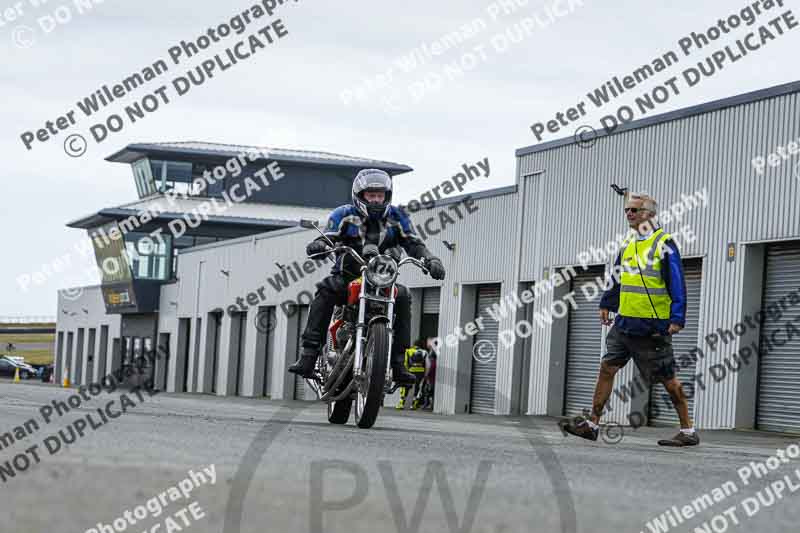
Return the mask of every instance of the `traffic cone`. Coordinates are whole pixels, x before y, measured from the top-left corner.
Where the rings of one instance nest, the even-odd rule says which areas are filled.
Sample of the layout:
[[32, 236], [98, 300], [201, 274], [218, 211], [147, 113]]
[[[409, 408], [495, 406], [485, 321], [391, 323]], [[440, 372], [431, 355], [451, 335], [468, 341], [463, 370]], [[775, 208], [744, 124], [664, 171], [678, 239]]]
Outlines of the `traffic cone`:
[[20, 377], [19, 368], [16, 368], [13, 382], [15, 383], [19, 383], [21, 381]]
[[62, 387], [64, 388], [68, 388], [70, 387], [69, 374], [69, 367], [65, 368], [65, 371], [62, 383]]

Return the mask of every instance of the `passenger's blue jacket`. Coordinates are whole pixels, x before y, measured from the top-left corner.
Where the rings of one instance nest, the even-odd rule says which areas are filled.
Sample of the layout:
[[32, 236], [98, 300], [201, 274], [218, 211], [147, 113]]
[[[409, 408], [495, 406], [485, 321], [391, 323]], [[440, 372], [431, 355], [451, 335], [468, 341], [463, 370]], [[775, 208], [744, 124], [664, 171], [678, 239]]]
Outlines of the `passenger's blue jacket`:
[[[615, 327], [626, 334], [634, 336], [646, 336], [656, 333], [667, 335], [670, 322], [685, 327], [686, 315], [686, 288], [682, 262], [677, 246], [672, 239], [667, 239], [664, 243], [664, 253], [666, 261], [662, 261], [661, 274], [671, 299], [670, 319], [658, 319], [627, 317], [618, 314], [615, 319]], [[619, 278], [615, 277], [612, 287], [604, 293], [599, 304], [599, 308], [615, 312], [619, 310], [620, 288]], [[621, 251], [615, 262], [615, 268], [620, 266]]]
[[[421, 259], [431, 255], [422, 241], [416, 233], [409, 217], [405, 212], [394, 206], [390, 206], [389, 211], [385, 219], [379, 222], [379, 231], [377, 244], [380, 252], [399, 246], [403, 248], [409, 256]], [[348, 204], [337, 208], [330, 214], [324, 233], [334, 243], [340, 242], [353, 248], [360, 254], [367, 237], [367, 219], [362, 218], [355, 206]], [[340, 256], [332, 268], [332, 274], [338, 274], [342, 272], [342, 261], [345, 256]], [[345, 262], [344, 271], [350, 274], [354, 274], [358, 271]], [[324, 240], [320, 236], [317, 240]]]

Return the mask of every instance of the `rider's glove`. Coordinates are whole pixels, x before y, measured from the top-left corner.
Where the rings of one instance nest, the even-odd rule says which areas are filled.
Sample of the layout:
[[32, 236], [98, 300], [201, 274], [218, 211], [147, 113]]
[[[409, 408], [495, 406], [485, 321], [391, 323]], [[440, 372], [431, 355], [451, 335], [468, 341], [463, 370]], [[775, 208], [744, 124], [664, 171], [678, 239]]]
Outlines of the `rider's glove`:
[[397, 262], [401, 262], [400, 261], [402, 257], [402, 249], [398, 247], [387, 248], [386, 253], [393, 259]]
[[325, 252], [330, 250], [329, 246], [324, 242], [320, 240], [315, 240], [308, 244], [306, 250], [307, 255], [309, 256]]
[[425, 267], [429, 270], [431, 278], [438, 280], [443, 280], [445, 277], [445, 270], [442, 263], [440, 259], [436, 257], [430, 256], [425, 259]]

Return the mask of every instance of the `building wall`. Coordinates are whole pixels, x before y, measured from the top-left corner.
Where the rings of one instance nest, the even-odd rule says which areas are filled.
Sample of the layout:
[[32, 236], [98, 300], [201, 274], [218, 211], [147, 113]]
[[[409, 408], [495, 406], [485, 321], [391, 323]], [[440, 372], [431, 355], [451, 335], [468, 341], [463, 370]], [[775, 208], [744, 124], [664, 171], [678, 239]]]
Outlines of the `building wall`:
[[[334, 208], [349, 202], [353, 180], [359, 169], [340, 168], [342, 169], [294, 165], [283, 163], [279, 167], [285, 176], [275, 182], [268, 171], [265, 178], [270, 184], [268, 188], [263, 188], [263, 181], [258, 177], [252, 177], [254, 172], [259, 172], [265, 168], [265, 162], [249, 163], [239, 176], [225, 178], [225, 190], [230, 190], [235, 184], [239, 184], [237, 195], [245, 195], [244, 179], [250, 176], [262, 190], [254, 191], [247, 202], [264, 202], [277, 204], [327, 207]], [[300, 190], [302, 197], [297, 198]]]
[[[307, 304], [315, 291], [315, 284], [330, 272], [330, 264], [313, 267], [313, 273], [306, 274], [278, 292], [268, 280], [279, 272], [277, 263], [289, 266], [305, 262], [305, 246], [318, 234], [313, 230], [296, 228], [189, 249], [181, 253], [178, 265], [179, 284], [162, 288], [162, 308], [169, 301], [176, 301], [178, 305], [171, 305], [169, 317], [162, 311], [160, 329], [171, 332], [170, 339], [177, 338], [178, 319], [202, 317], [202, 331], [193, 328], [192, 335], [200, 334], [199, 392], [211, 392], [206, 373], [210, 372], [209, 351], [205, 345], [209, 328], [208, 312], [223, 310], [221, 347], [224, 355], [229, 344], [231, 317], [227, 312], [240, 296], [248, 309], [244, 369], [254, 367], [257, 310], [258, 306], [278, 306], [277, 325], [274, 332], [275, 355], [271, 360], [271, 368], [273, 397], [291, 398], [291, 380], [285, 380], [287, 364], [294, 360], [294, 355], [284, 356], [291, 341], [286, 330], [290, 317], [279, 307], [289, 301]], [[512, 193], [475, 200], [474, 212], [468, 214], [460, 199], [414, 214], [413, 219], [417, 224], [433, 217], [436, 221], [427, 226], [441, 232], [426, 238], [426, 245], [441, 258], [450, 276], [461, 284], [502, 283], [512, 275], [515, 235], [502, 230], [517, 201]], [[409, 265], [402, 273], [399, 281], [413, 288], [443, 286]], [[454, 410], [455, 385], [442, 380], [439, 387], [441, 412]], [[458, 374], [457, 349], [444, 348], [440, 356], [439, 366], [442, 377], [448, 374], [444, 369], [450, 367]], [[459, 289], [445, 281], [442, 299], [442, 309], [459, 305]], [[440, 331], [455, 329], [462, 318], [459, 313], [441, 312]], [[217, 370], [217, 394], [228, 393], [222, 378], [229, 370], [228, 357], [222, 355]], [[254, 306], [245, 302], [249, 293], [258, 293], [260, 288], [263, 295]], [[252, 383], [246, 382], [242, 394], [252, 394]], [[456, 243], [455, 251], [449, 251], [441, 241]], [[453, 220], [441, 222], [441, 212]], [[454, 209], [460, 209], [462, 221]], [[174, 377], [169, 387], [175, 387]], [[501, 367], [506, 374], [510, 368]]]
[[[99, 286], [82, 287], [79, 294], [72, 296], [72, 290], [68, 298], [63, 291], [58, 294], [58, 311], [56, 327], [55, 368], [55, 383], [62, 383], [66, 366], [71, 366], [70, 379], [75, 375], [74, 358], [78, 348], [78, 329], [84, 328], [81, 371], [82, 379], [76, 385], [99, 381], [104, 376], [99, 374], [100, 369], [105, 368], [105, 375], [113, 369], [113, 340], [120, 338], [120, 315], [107, 315]], [[92, 375], [87, 376], [89, 328], [96, 328], [95, 345], [95, 362]], [[106, 356], [103, 365], [98, 364], [101, 352], [101, 326], [108, 326], [109, 330], [106, 348]], [[69, 332], [73, 333], [72, 355], [65, 352]], [[59, 333], [63, 333], [63, 347], [58, 346]]]
[[[158, 320], [158, 329], [159, 337], [165, 333], [169, 334], [169, 341], [166, 347], [169, 357], [168, 365], [164, 358], [164, 351], [163, 346], [159, 351], [159, 356], [156, 361], [155, 381], [157, 384], [166, 382], [166, 392], [175, 392], [177, 383], [183, 381], [184, 364], [178, 349], [179, 340], [177, 314], [177, 302], [178, 284], [170, 284], [161, 286]], [[160, 347], [160, 338], [156, 345]]]
[[[432, 252], [441, 257], [449, 276], [439, 283], [407, 267], [399, 280], [412, 288], [441, 286], [440, 335], [444, 337], [474, 318], [476, 290], [479, 284], [499, 283], [503, 294], [518, 290], [521, 283], [536, 282], [560, 267], [577, 266], [579, 252], [601, 246], [626, 230], [620, 197], [611, 192], [610, 183], [649, 193], [658, 199], [662, 210], [703, 188], [710, 204], [687, 213], [680, 224], [670, 223], [664, 229], [676, 234], [680, 226], [689, 226], [696, 236], [694, 243], [682, 243], [682, 256], [703, 259], [699, 346], [706, 352], [697, 369], [708, 376], [708, 369], [739, 349], [737, 341], [712, 352], [702, 343], [704, 336], [720, 327], [729, 328], [760, 304], [759, 254], [764, 242], [800, 238], [799, 181], [792, 176], [793, 166], [788, 163], [762, 177], [753, 172], [751, 159], [799, 137], [798, 98], [796, 93], [644, 127], [600, 139], [588, 150], [573, 144], [518, 156], [517, 186], [509, 190], [475, 196], [476, 212], [459, 217], [452, 206], [464, 205], [462, 197], [413, 214], [413, 222], [446, 228], [425, 238]], [[187, 370], [197, 376], [194, 392], [210, 392], [211, 368], [207, 346], [210, 311], [223, 311], [221, 352], [216, 374], [216, 394], [228, 394], [231, 323], [228, 307], [264, 287], [256, 305], [248, 305], [244, 369], [254, 369], [257, 308], [299, 298], [305, 304], [329, 267], [318, 268], [279, 292], [267, 281], [278, 273], [277, 263], [287, 266], [305, 261], [304, 247], [318, 233], [296, 228], [194, 248], [181, 253], [177, 284], [162, 287], [160, 329], [170, 333], [171, 345], [177, 342], [178, 319], [192, 319], [191, 346], [200, 345], [199, 360]], [[530, 341], [528, 396], [521, 407], [522, 413], [560, 415], [568, 317], [545, 327], [535, 329]], [[706, 428], [751, 427], [755, 381], [752, 376], [734, 374], [696, 393], [696, 425]], [[441, 345], [435, 403], [436, 413], [461, 413], [469, 391], [472, 338], [453, 346]], [[272, 398], [292, 398], [294, 381], [285, 368], [294, 358], [290, 318], [278, 308], [270, 372]], [[508, 414], [513, 410], [512, 391], [521, 351], [518, 346], [497, 345], [496, 414]], [[569, 291], [566, 285], [538, 297], [533, 310], [543, 311]], [[512, 328], [523, 310], [515, 310], [501, 320], [500, 330]], [[630, 407], [615, 400], [613, 418], [624, 421]], [[735, 243], [735, 261], [727, 261], [727, 243]], [[169, 372], [168, 390], [174, 390], [178, 372]], [[253, 382], [245, 382], [241, 394], [254, 394]], [[631, 379], [633, 368], [627, 368], [617, 381]], [[59, 331], [72, 325], [59, 320]], [[603, 343], [597, 345], [598, 359], [603, 351]], [[442, 241], [456, 245], [451, 252]]]
[[[697, 241], [683, 246], [682, 255], [703, 258], [703, 276], [699, 346], [705, 349], [702, 338], [719, 327], [730, 328], [740, 320], [748, 306], [742, 302], [742, 294], [752, 290], [753, 276], [745, 276], [745, 258], [754, 243], [800, 238], [800, 181], [792, 175], [796, 163], [787, 162], [763, 176], [756, 175], [750, 163], [754, 157], [770, 153], [800, 136], [797, 120], [800, 96], [796, 93], [597, 139], [595, 146], [585, 149], [574, 144], [519, 157], [519, 180], [526, 211], [522, 256], [522, 278], [540, 279], [545, 268], [578, 264], [577, 254], [591, 246], [599, 247], [624, 228], [621, 199], [608, 188], [611, 183], [650, 193], [658, 199], [662, 209], [697, 190], [707, 188], [709, 207], [692, 210], [682, 221], [696, 233]], [[751, 391], [739, 390], [735, 373], [727, 379], [698, 391], [695, 416], [698, 426], [709, 428], [735, 427], [738, 413], [751, 409], [736, 398], [747, 399]], [[536, 367], [531, 376], [530, 414], [546, 414], [550, 370], [563, 359], [563, 353], [552, 353], [550, 331], [544, 331], [534, 339], [532, 357]], [[738, 341], [714, 352], [707, 350], [697, 369], [708, 376], [708, 368], [740, 349]], [[726, 243], [736, 243], [736, 261], [727, 262]], [[617, 416], [624, 416], [626, 406], [618, 405]], [[539, 302], [543, 308], [551, 303], [550, 297]], [[666, 226], [667, 231], [677, 232], [675, 223]], [[543, 169], [543, 174], [525, 177]]]

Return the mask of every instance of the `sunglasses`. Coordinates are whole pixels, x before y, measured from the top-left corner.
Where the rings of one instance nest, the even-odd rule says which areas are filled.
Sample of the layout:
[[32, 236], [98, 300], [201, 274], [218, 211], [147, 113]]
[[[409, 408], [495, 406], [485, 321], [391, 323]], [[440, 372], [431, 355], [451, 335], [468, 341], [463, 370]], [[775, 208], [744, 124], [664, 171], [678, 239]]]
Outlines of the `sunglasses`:
[[624, 211], [626, 214], [630, 212], [631, 213], [635, 214], [642, 210], [641, 208], [624, 208]]

